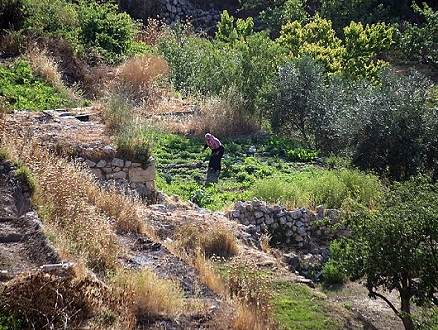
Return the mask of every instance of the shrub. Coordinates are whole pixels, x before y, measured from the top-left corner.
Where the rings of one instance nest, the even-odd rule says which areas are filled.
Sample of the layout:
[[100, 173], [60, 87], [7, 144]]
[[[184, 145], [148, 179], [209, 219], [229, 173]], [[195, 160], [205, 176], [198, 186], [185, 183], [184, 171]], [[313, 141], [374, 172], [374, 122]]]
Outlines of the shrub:
[[343, 271], [338, 265], [331, 260], [329, 260], [323, 267], [323, 275], [324, 281], [328, 283], [329, 284], [344, 283], [347, 278], [346, 274]]
[[102, 62], [111, 64], [118, 63], [129, 56], [142, 53], [146, 50], [145, 45], [141, 42], [136, 42], [135, 38], [138, 32], [137, 26], [127, 13], [118, 13], [118, 9], [117, 5], [111, 2], [106, 2], [102, 4], [93, 1], [91, 2], [80, 0], [77, 8], [81, 31], [80, 36], [80, 41], [83, 47], [83, 56], [87, 58], [92, 63], [97, 64]]

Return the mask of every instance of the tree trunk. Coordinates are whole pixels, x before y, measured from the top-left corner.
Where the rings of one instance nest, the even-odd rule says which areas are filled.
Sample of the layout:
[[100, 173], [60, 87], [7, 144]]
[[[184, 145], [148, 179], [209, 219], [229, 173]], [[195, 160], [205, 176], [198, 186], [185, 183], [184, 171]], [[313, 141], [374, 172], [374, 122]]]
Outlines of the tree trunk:
[[401, 298], [401, 314], [400, 316], [404, 325], [405, 330], [414, 330], [414, 325], [410, 312], [410, 298], [402, 297]]

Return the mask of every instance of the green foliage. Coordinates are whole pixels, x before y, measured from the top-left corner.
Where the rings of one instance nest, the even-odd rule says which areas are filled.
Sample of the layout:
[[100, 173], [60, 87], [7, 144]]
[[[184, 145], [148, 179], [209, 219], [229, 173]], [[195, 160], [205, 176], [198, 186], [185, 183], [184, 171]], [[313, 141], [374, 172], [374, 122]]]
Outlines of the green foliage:
[[0, 95], [3, 100], [2, 102], [4, 107], [9, 110], [17, 109], [18, 110], [40, 110], [63, 107], [71, 105], [71, 101], [66, 97], [65, 91], [60, 91], [52, 87], [45, 84], [42, 80], [35, 77], [28, 61], [17, 61], [8, 67], [0, 66]]
[[25, 325], [23, 321], [5, 310], [4, 306], [2, 306], [0, 310], [0, 330], [18, 330], [22, 329]]
[[335, 31], [332, 27], [331, 21], [322, 18], [317, 14], [309, 23], [302, 25], [297, 21], [287, 23], [282, 28], [280, 32], [280, 36], [276, 41], [283, 47], [289, 50], [292, 58], [302, 57], [306, 55], [323, 64], [326, 71], [330, 73], [341, 73], [346, 76], [353, 79], [358, 79], [364, 77], [370, 80], [376, 81], [380, 69], [389, 64], [382, 60], [375, 61], [376, 55], [389, 49], [393, 42], [392, 37], [393, 29], [387, 27], [384, 23], [362, 26], [364, 24], [352, 22], [347, 26], [343, 30], [345, 38], [342, 40], [337, 37]]
[[329, 284], [343, 283], [346, 279], [345, 275], [342, 271], [336, 264], [331, 261], [328, 261], [323, 267], [323, 271], [324, 281]]
[[424, 2], [422, 10], [414, 1], [412, 6], [415, 11], [423, 16], [425, 20], [425, 23], [421, 25], [411, 24], [412, 23], [407, 24], [400, 42], [399, 47], [407, 58], [416, 62], [428, 64], [433, 70], [438, 71], [438, 11], [435, 11]]
[[119, 13], [117, 5], [111, 2], [107, 2], [100, 4], [93, 1], [80, 0], [77, 8], [81, 31], [80, 40], [84, 48], [84, 56], [88, 57], [92, 63], [99, 63], [102, 61], [106, 63], [117, 63], [124, 59], [137, 53], [141, 53], [145, 51], [145, 45], [134, 41], [138, 31], [137, 27], [129, 15], [125, 13]]
[[254, 23], [252, 17], [249, 17], [245, 20], [241, 19], [237, 19], [234, 24], [234, 18], [228, 14], [228, 13], [225, 9], [221, 15], [221, 19], [217, 25], [217, 32], [215, 33], [215, 37], [217, 40], [229, 43], [232, 43], [237, 40], [243, 40], [247, 37], [253, 33]]
[[116, 133], [123, 130], [126, 127], [131, 125], [133, 121], [133, 116], [132, 109], [133, 105], [131, 104], [129, 95], [124, 91], [119, 91], [111, 93], [104, 101], [104, 104], [102, 112], [102, 116], [106, 126], [111, 130]]
[[381, 297], [377, 290], [398, 290], [401, 300], [401, 307], [396, 313], [407, 325], [411, 324], [410, 303], [414, 302], [419, 306], [432, 301], [436, 301], [433, 295], [437, 293], [438, 282], [436, 275], [438, 268], [438, 257], [436, 253], [436, 237], [438, 237], [438, 217], [435, 211], [437, 206], [438, 196], [438, 185], [432, 184], [426, 177], [417, 177], [403, 183], [394, 183], [389, 193], [385, 194], [385, 202], [377, 212], [363, 212], [354, 213], [347, 218], [351, 232], [350, 236], [343, 238], [336, 243], [338, 252], [333, 254], [332, 258], [341, 267], [345, 269], [352, 280], [358, 280], [365, 279], [365, 284], [371, 297]]
[[272, 309], [279, 322], [285, 329], [308, 330], [316, 330], [333, 329], [340, 330], [349, 328], [348, 320], [343, 319], [339, 313], [333, 313], [329, 307], [330, 303], [325, 296], [311, 289], [305, 285], [286, 282], [275, 281], [271, 284], [272, 288], [273, 296], [271, 300]]
[[393, 28], [387, 28], [385, 23], [381, 23], [363, 26], [362, 23], [351, 22], [350, 25], [344, 28], [345, 42], [345, 53], [342, 66], [344, 75], [356, 79], [365, 77], [373, 81], [378, 81], [379, 71], [384, 67], [389, 65], [386, 61], [380, 60], [374, 61], [377, 54], [389, 49], [394, 42], [392, 38]]
[[[89, 0], [82, 0], [75, 2], [59, 0], [18, 0], [14, 3], [8, 0], [5, 7], [0, 6], [0, 15], [8, 12], [10, 23], [6, 28], [9, 35], [15, 35], [16, 42], [24, 43], [25, 39], [40, 39], [45, 40], [49, 39], [66, 40], [76, 53], [77, 51], [92, 64], [105, 63], [113, 64], [133, 55], [145, 52], [146, 47], [144, 43], [134, 40], [138, 32], [138, 27], [128, 14], [118, 12], [118, 6], [112, 1], [101, 3]], [[24, 48], [25, 44], [16, 46], [17, 49]]]
[[24, 0], [26, 15], [27, 18], [24, 25], [24, 30], [26, 35], [31, 34], [35, 37], [65, 39], [69, 40], [70, 44], [71, 43], [76, 45], [79, 31], [79, 18], [74, 4], [61, 0], [44, 0], [38, 1], [28, 0]]
[[365, 117], [359, 119], [356, 115], [356, 121], [352, 122], [352, 112], [343, 117], [348, 118], [349, 122], [344, 122], [343, 128], [350, 131], [350, 146], [353, 152], [353, 163], [363, 170], [374, 170], [381, 176], [385, 175], [394, 180], [405, 180], [421, 171], [432, 172], [436, 171], [436, 166], [429, 156], [435, 157], [437, 144], [436, 131], [436, 111], [431, 104], [430, 91], [433, 85], [428, 79], [418, 73], [414, 72], [407, 76], [397, 75], [385, 70], [381, 77], [382, 85], [378, 86], [366, 86], [363, 90], [357, 89], [356, 98], [356, 104], [350, 111]]
[[123, 157], [129, 159], [133, 161], [142, 163], [142, 167], [146, 168], [152, 154], [152, 147], [149, 141], [149, 137], [147, 127], [143, 126], [130, 125], [117, 133], [115, 137], [117, 152]]
[[316, 144], [316, 138], [315, 134], [322, 123], [324, 109], [321, 106], [319, 93], [323, 91], [324, 75], [323, 67], [307, 56], [298, 61], [288, 63], [284, 66], [279, 68], [278, 76], [274, 83], [274, 88], [267, 93], [266, 98], [273, 101], [267, 103], [271, 106], [264, 110], [271, 122], [271, 126], [274, 131], [281, 134], [295, 137], [299, 136], [306, 144], [307, 148], [315, 148]]
[[259, 16], [260, 16], [262, 20], [270, 25], [274, 29], [278, 31], [282, 28], [281, 27], [289, 22], [297, 21], [302, 22], [308, 18], [308, 15], [304, 8], [305, 0], [273, 0], [273, 5], [260, 12]]
[[212, 203], [212, 198], [210, 194], [206, 193], [203, 189], [198, 189], [192, 193], [190, 197], [190, 200], [195, 203], [200, 207], [205, 207]]
[[[267, 140], [235, 139], [223, 139], [225, 150], [223, 162], [223, 170], [217, 184], [206, 185], [208, 155], [201, 154], [203, 139], [190, 139], [175, 134], [149, 133], [149, 140], [154, 142], [153, 155], [156, 161], [157, 171], [162, 174], [156, 177], [157, 188], [168, 195], [178, 194], [182, 200], [191, 200], [198, 203], [194, 198], [200, 200], [201, 205], [207, 204], [209, 209], [216, 210], [222, 209], [239, 200], [250, 199], [255, 196], [270, 203], [279, 202], [283, 205], [293, 207], [299, 206], [312, 207], [321, 204], [328, 208], [340, 208], [352, 199], [367, 207], [373, 208], [378, 204], [382, 188], [377, 177], [372, 175], [366, 175], [356, 170], [346, 169], [333, 171], [317, 170], [311, 165], [297, 167], [295, 163], [289, 161], [285, 156], [269, 156], [274, 149], [294, 150], [297, 145], [293, 141], [276, 137]], [[252, 145], [256, 146], [257, 154], [253, 157], [245, 157], [246, 150]], [[204, 169], [190, 169], [190, 164], [198, 164], [204, 162]], [[175, 168], [173, 164], [189, 165]], [[267, 156], [260, 157], [259, 153]], [[205, 196], [209, 197], [204, 201]]]
[[339, 72], [341, 68], [342, 57], [345, 50], [341, 40], [336, 36], [331, 24], [332, 23], [316, 14], [312, 21], [302, 26], [298, 21], [290, 22], [283, 26], [280, 32], [280, 36], [276, 41], [283, 47], [289, 50], [292, 58], [302, 57], [306, 55], [323, 64], [325, 69], [330, 72]]
[[295, 148], [297, 149], [292, 149], [287, 151], [286, 154], [286, 158], [290, 161], [297, 161], [308, 162], [313, 160], [317, 157], [318, 153], [314, 151], [308, 149], [302, 148]]
[[[247, 30], [248, 26], [242, 23], [242, 28], [235, 27], [238, 36], [247, 36], [244, 38], [236, 39], [232, 42], [222, 42], [219, 37], [211, 41], [199, 37], [187, 36], [181, 26], [177, 25], [175, 29], [168, 32], [167, 36], [159, 40], [158, 49], [171, 67], [171, 73], [170, 78], [173, 88], [184, 95], [201, 95], [206, 96], [219, 95], [225, 91], [234, 90], [239, 90], [248, 103], [247, 108], [249, 113], [255, 113], [255, 105], [259, 94], [271, 77], [275, 76], [276, 68], [282, 57], [282, 52], [279, 46], [270, 40], [269, 36], [266, 32], [249, 34]], [[231, 33], [228, 28], [223, 27], [223, 34]], [[230, 23], [233, 18], [229, 17]]]
[[276, 176], [257, 181], [251, 187], [249, 191], [249, 196], [254, 196], [271, 203], [278, 203], [292, 207], [315, 207], [322, 204], [327, 208], [341, 208], [348, 200], [353, 199], [364, 205], [371, 208], [379, 204], [381, 196], [382, 187], [377, 177], [370, 175], [365, 175], [355, 170], [347, 170], [319, 171], [313, 170], [311, 171], [302, 171], [286, 176]]
[[381, 1], [373, 0], [356, 0], [352, 1], [348, 0], [320, 0], [321, 5], [320, 12], [323, 17], [333, 22], [334, 28], [340, 36], [342, 29], [352, 22], [360, 22], [364, 24], [372, 24], [384, 21], [388, 23], [396, 22], [412, 14], [412, 10], [410, 10], [411, 0], [385, 0]]

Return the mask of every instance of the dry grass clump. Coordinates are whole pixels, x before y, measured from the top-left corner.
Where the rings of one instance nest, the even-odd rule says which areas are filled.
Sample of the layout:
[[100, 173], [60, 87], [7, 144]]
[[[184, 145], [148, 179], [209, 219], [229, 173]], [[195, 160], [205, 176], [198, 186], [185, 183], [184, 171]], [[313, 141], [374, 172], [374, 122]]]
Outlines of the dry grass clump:
[[207, 132], [214, 132], [218, 136], [238, 136], [248, 134], [258, 130], [259, 125], [252, 115], [248, 114], [247, 101], [235, 88], [221, 93], [220, 95], [207, 98], [201, 102], [190, 99], [183, 99], [179, 100], [163, 98], [150, 115], [150, 122], [163, 130], [181, 134], [194, 134], [198, 135]]
[[0, 298], [3, 306], [12, 313], [16, 313], [18, 318], [24, 318], [31, 329], [75, 329], [84, 328], [88, 326], [94, 329], [133, 329], [135, 322], [131, 298], [122, 291], [109, 287], [89, 274], [84, 277], [78, 276], [72, 271], [63, 270], [47, 272], [37, 271], [21, 274], [5, 284], [4, 289]]
[[163, 279], [148, 269], [142, 269], [137, 271], [131, 270], [119, 269], [111, 280], [112, 286], [130, 294], [135, 313], [139, 317], [146, 315], [161, 315], [174, 316], [182, 310], [184, 301], [183, 297], [184, 292], [177, 282], [170, 279]]
[[232, 321], [233, 329], [244, 330], [262, 330], [277, 329], [277, 324], [272, 318], [270, 302], [271, 298], [268, 275], [260, 271], [253, 264], [238, 262], [230, 264], [224, 279], [233, 305], [236, 311]]
[[145, 102], [150, 106], [157, 102], [161, 94], [158, 86], [160, 82], [160, 78], [167, 74], [170, 68], [164, 59], [154, 56], [145, 55], [132, 58], [124, 62], [119, 66], [117, 67], [114, 79], [109, 86], [110, 90], [121, 90], [129, 92], [131, 98], [135, 101], [140, 101]]
[[[85, 173], [77, 165], [69, 163], [65, 159], [57, 158], [30, 141], [24, 141], [10, 135], [7, 137], [3, 134], [2, 139], [9, 147], [11, 158], [25, 162], [36, 183], [33, 201], [38, 213], [43, 220], [47, 233], [55, 239], [55, 244], [60, 251], [67, 259], [76, 260], [81, 259], [86, 260], [87, 266], [98, 272], [114, 268], [118, 262], [118, 256], [122, 253], [122, 249], [111, 224], [108, 220], [108, 216], [97, 208], [95, 204], [97, 194], [89, 196], [86, 187], [95, 184], [90, 179], [90, 175]], [[122, 210], [123, 206], [119, 204], [118, 207]]]
[[145, 27], [137, 36], [137, 41], [142, 41], [149, 45], [153, 46], [157, 45], [159, 39], [164, 37], [166, 33], [162, 30], [166, 25], [165, 23], [157, 19], [152, 18], [148, 18], [146, 22]]
[[202, 106], [204, 117], [202, 123], [204, 128], [204, 132], [215, 132], [215, 135], [220, 136], [235, 136], [248, 134], [258, 130], [259, 126], [254, 118], [248, 114], [247, 103], [244, 97], [235, 89], [230, 89], [227, 91], [222, 92], [219, 96], [206, 99]]
[[54, 59], [48, 55], [47, 49], [40, 49], [36, 47], [27, 51], [26, 56], [31, 63], [34, 72], [45, 81], [45, 82], [58, 89], [60, 89], [64, 87], [61, 74], [58, 65]]
[[193, 223], [186, 223], [180, 226], [175, 236], [176, 245], [189, 256], [195, 256], [199, 251], [207, 257], [217, 256], [218, 257], [229, 258], [236, 255], [239, 250], [235, 234], [226, 227], [219, 225], [215, 225], [207, 230]]
[[122, 194], [113, 187], [109, 187], [105, 189], [92, 184], [86, 184], [85, 187], [87, 195], [90, 201], [97, 209], [101, 213], [105, 214], [110, 221], [114, 229], [119, 232], [133, 231], [139, 233], [145, 233], [145, 225], [138, 215], [136, 210], [141, 202], [134, 197]]

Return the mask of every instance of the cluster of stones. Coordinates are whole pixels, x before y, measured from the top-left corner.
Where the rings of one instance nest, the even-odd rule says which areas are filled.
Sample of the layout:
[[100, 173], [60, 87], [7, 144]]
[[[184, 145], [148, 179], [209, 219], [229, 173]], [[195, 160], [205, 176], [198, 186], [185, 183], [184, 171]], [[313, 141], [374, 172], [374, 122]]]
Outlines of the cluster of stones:
[[289, 210], [279, 205], [269, 205], [255, 198], [251, 201], [247, 202], [238, 201], [235, 205], [235, 209], [228, 212], [228, 217], [232, 220], [253, 229], [251, 230], [257, 233], [273, 232], [285, 247], [295, 246], [299, 248], [305, 247], [311, 244], [316, 240], [329, 240], [336, 236], [344, 235], [348, 235], [348, 230], [344, 227], [338, 229], [334, 232], [327, 230], [328, 224], [335, 224], [338, 220], [338, 210], [326, 209], [322, 206], [318, 206], [315, 213], [311, 210], [303, 208], [299, 208], [294, 210]]
[[162, 18], [167, 24], [171, 24], [178, 21], [186, 21], [189, 19], [193, 22], [195, 26], [204, 29], [202, 30], [207, 30], [211, 27], [217, 25], [217, 23], [220, 19], [220, 12], [216, 10], [211, 6], [208, 10], [197, 8], [188, 0], [161, 0], [162, 12]]
[[141, 163], [131, 161], [115, 157], [111, 159], [101, 159], [97, 161], [81, 157], [77, 160], [84, 163], [96, 177], [100, 181], [114, 182], [116, 186], [136, 191], [141, 197], [145, 198], [152, 199], [155, 193], [155, 177], [156, 175], [155, 160], [151, 157], [146, 168], [143, 168]]

